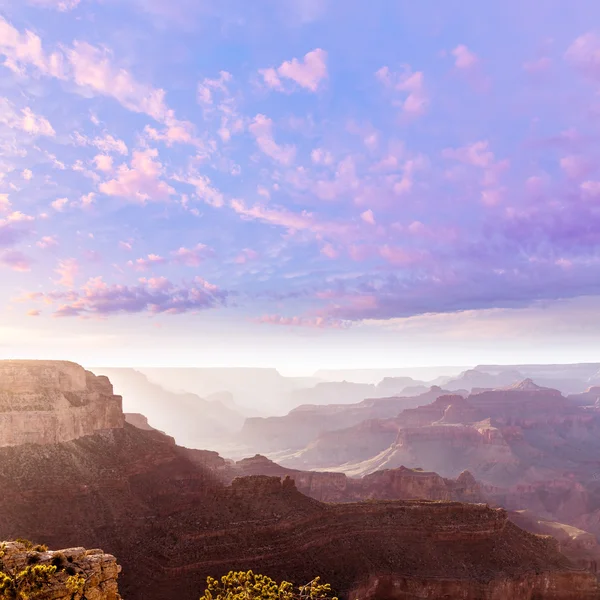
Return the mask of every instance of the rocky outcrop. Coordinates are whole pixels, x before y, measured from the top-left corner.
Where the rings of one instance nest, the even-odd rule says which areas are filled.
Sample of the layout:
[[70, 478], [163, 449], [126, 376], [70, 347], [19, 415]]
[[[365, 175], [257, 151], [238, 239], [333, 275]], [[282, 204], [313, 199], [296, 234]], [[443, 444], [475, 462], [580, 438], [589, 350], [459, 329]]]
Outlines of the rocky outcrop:
[[0, 446], [14, 446], [24, 444], [49, 444], [69, 441], [104, 430], [122, 428], [124, 421], [120, 396], [114, 395], [112, 386], [106, 377], [97, 377], [74, 363], [53, 361], [0, 361]]
[[228, 471], [220, 470], [227, 482], [237, 476], [262, 475], [293, 478], [298, 490], [309, 497], [325, 502], [353, 502], [371, 499], [397, 499], [406, 500], [417, 499], [474, 502], [484, 502], [485, 497], [474, 477], [466, 470], [456, 479], [446, 479], [436, 473], [403, 467], [379, 471], [361, 478], [352, 479], [340, 472], [326, 472], [304, 471], [285, 468], [263, 456], [258, 455], [235, 462]]
[[55, 568], [55, 572], [42, 584], [42, 588], [32, 597], [56, 600], [120, 600], [117, 581], [120, 568], [115, 557], [100, 550], [87, 550], [81, 547], [71, 548], [58, 551], [50, 551], [22, 542], [2, 542], [0, 546], [0, 572], [12, 578], [28, 567], [36, 565], [47, 565]]

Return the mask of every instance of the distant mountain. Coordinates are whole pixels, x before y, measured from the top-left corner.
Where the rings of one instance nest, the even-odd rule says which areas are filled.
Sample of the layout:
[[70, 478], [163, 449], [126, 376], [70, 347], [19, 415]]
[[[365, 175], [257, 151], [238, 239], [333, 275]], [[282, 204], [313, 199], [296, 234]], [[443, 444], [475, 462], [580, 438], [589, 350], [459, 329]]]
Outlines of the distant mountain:
[[192, 393], [204, 398], [216, 393], [229, 392], [239, 410], [248, 414], [285, 414], [295, 405], [291, 399], [290, 394], [294, 390], [315, 385], [321, 380], [314, 378], [295, 378], [282, 376], [276, 369], [258, 368], [168, 368], [139, 368], [138, 371], [146, 375], [149, 380], [170, 391]]
[[466, 389], [471, 390], [475, 388], [491, 389], [508, 386], [521, 381], [524, 379], [523, 374], [516, 370], [511, 370], [501, 371], [497, 373], [491, 373], [476, 369], [470, 369], [462, 373], [456, 378], [446, 382], [443, 386], [450, 390]]
[[[448, 392], [438, 387], [433, 387], [423, 394], [412, 397], [397, 396], [378, 398], [368, 398], [357, 403], [345, 404], [308, 404], [300, 405], [285, 416], [247, 419], [241, 432], [237, 437], [241, 445], [245, 446], [247, 452], [276, 452], [286, 450], [299, 450], [325, 433], [345, 429], [366, 421], [375, 419], [395, 417], [405, 408], [417, 406], [428, 402]], [[360, 386], [365, 384], [331, 384], [337, 386]]]
[[241, 429], [245, 416], [218, 400], [209, 401], [193, 393], [178, 393], [170, 391], [151, 381], [142, 373], [134, 369], [122, 368], [95, 368], [94, 372], [108, 377], [113, 384], [116, 393], [124, 397], [123, 404], [125, 413], [138, 413], [144, 416], [153, 427], [175, 438], [177, 443], [193, 448], [202, 448]]
[[461, 366], [437, 366], [435, 367], [421, 367], [354, 369], [320, 369], [314, 375], [315, 378], [327, 381], [347, 381], [357, 383], [377, 384], [385, 378], [390, 377], [410, 377], [419, 380], [428, 381], [441, 376], [446, 376], [455, 377], [460, 373], [470, 367]]

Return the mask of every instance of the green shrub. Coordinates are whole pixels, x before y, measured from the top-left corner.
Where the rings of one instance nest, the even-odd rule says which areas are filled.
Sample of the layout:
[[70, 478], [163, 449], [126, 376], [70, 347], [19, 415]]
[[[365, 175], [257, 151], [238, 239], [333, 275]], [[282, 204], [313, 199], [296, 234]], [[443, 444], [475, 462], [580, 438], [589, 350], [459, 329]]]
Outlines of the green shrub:
[[208, 576], [207, 581], [207, 588], [200, 600], [337, 600], [332, 594], [330, 584], [320, 584], [319, 576], [306, 585], [295, 588], [292, 583], [284, 581], [279, 584], [270, 578], [260, 574], [255, 574], [251, 571], [245, 572], [241, 571], [237, 572], [232, 571], [218, 580]]

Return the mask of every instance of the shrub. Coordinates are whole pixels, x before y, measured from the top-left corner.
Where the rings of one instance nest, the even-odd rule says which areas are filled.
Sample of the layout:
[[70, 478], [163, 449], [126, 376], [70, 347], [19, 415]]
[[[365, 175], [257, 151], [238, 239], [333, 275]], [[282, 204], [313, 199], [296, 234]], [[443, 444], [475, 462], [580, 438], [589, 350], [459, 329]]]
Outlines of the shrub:
[[306, 585], [295, 588], [292, 583], [284, 581], [279, 584], [270, 578], [260, 574], [255, 574], [251, 571], [245, 572], [241, 571], [237, 572], [232, 571], [218, 580], [208, 576], [207, 581], [207, 588], [200, 600], [337, 600], [332, 594], [330, 584], [320, 584], [320, 577], [316, 578]]

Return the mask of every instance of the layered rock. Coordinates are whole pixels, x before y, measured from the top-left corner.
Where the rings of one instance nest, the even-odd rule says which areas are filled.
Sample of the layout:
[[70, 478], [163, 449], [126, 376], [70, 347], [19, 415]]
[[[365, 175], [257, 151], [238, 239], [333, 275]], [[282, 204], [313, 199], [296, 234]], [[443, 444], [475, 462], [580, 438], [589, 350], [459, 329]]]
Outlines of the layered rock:
[[69, 441], [104, 430], [122, 428], [124, 421], [120, 396], [114, 395], [112, 386], [106, 377], [97, 377], [74, 363], [53, 361], [0, 361], [0, 446], [14, 446], [22, 444], [48, 444]]
[[[343, 438], [342, 431], [358, 425], [364, 431], [366, 426], [359, 425], [364, 422], [394, 418], [401, 412], [412, 407], [423, 406], [448, 393], [437, 386], [433, 386], [425, 392], [415, 396], [369, 397], [355, 404], [302, 405], [289, 412], [287, 416], [247, 419], [238, 440], [246, 447], [246, 455], [248, 451], [267, 453], [280, 451], [299, 450], [311, 443], [315, 453], [320, 453], [319, 446], [332, 446], [326, 436], [331, 432], [335, 438], [338, 431]], [[330, 451], [329, 447], [321, 452], [325, 457]], [[338, 448], [344, 446], [336, 441], [332, 444]], [[443, 410], [435, 414], [439, 419], [443, 414]], [[349, 436], [355, 434], [348, 431]]]
[[237, 476], [260, 475], [288, 477], [294, 480], [298, 490], [308, 496], [324, 502], [353, 502], [370, 499], [399, 499], [403, 500], [418, 499], [473, 502], [483, 502], [485, 498], [479, 485], [468, 471], [461, 473], [457, 479], [442, 478], [437, 473], [403, 467], [379, 471], [361, 478], [352, 479], [340, 472], [321, 472], [296, 470], [283, 467], [263, 456], [258, 455], [238, 461], [227, 470], [216, 470], [224, 476], [224, 481], [228, 481]]
[[87, 550], [81, 547], [71, 548], [58, 551], [47, 551], [22, 542], [2, 542], [0, 546], [0, 571], [11, 577], [21, 572], [29, 566], [36, 565], [46, 565], [55, 567], [55, 573], [44, 583], [43, 587], [35, 597], [56, 600], [120, 600], [117, 581], [120, 568], [115, 557], [100, 550]]

